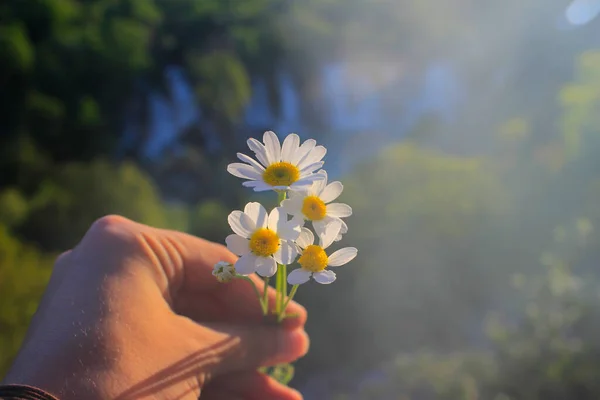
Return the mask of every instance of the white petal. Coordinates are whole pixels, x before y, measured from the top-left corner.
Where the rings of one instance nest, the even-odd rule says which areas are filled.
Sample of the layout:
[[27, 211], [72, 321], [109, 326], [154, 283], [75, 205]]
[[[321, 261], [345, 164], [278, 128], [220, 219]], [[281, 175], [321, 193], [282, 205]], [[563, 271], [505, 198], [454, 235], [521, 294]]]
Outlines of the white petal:
[[320, 196], [323, 191], [327, 185], [327, 172], [324, 170], [320, 170], [315, 174], [319, 174], [323, 176], [323, 179], [317, 180], [314, 181], [312, 186], [310, 190], [311, 195]]
[[227, 166], [227, 171], [233, 175], [237, 177], [247, 179], [258, 180], [262, 179], [262, 175], [259, 170], [247, 164], [241, 163], [232, 163]]
[[267, 228], [267, 212], [265, 208], [261, 204], [257, 202], [251, 202], [246, 204], [244, 212], [254, 223], [257, 228]]
[[348, 248], [343, 248], [332, 253], [328, 258], [328, 266], [333, 267], [337, 267], [345, 264], [349, 262], [357, 256], [357, 249], [353, 247], [346, 247]]
[[325, 249], [329, 247], [337, 237], [341, 229], [341, 220], [333, 218], [328, 220], [327, 219], [324, 229], [320, 232], [319, 236], [320, 242], [320, 246]]
[[278, 138], [276, 134], [271, 131], [266, 131], [263, 136], [263, 141], [265, 145], [267, 157], [270, 163], [275, 163], [281, 161], [281, 146]]
[[326, 212], [328, 216], [336, 217], [340, 218], [347, 217], [351, 215], [352, 215], [352, 208], [346, 204], [340, 203], [331, 203], [326, 206]]
[[256, 228], [254, 222], [245, 214], [241, 211], [237, 210], [230, 213], [228, 217], [228, 222], [232, 230], [237, 234], [245, 238], [249, 238], [252, 233]]
[[324, 235], [326, 226], [327, 226], [328, 222], [331, 222], [331, 218], [325, 217], [324, 219], [320, 220], [312, 221], [312, 224], [314, 229], [316, 233], [319, 238], [323, 236]]
[[336, 275], [333, 271], [327, 270], [322, 270], [324, 271], [318, 272], [313, 274], [313, 279], [317, 282], [321, 284], [329, 284], [333, 283], [336, 279]]
[[301, 229], [304, 224], [303, 219], [297, 218], [293, 218], [293, 219], [284, 223], [280, 223], [277, 229], [277, 234], [281, 239], [285, 240], [296, 241], [301, 232]]
[[245, 154], [241, 153], [237, 153], [237, 157], [242, 161], [249, 164], [254, 167], [259, 171], [262, 173], [265, 169], [262, 165], [255, 160]]
[[248, 275], [253, 273], [256, 271], [257, 257], [252, 253], [248, 253], [237, 260], [235, 266], [236, 272], [242, 275]]
[[296, 285], [305, 283], [310, 279], [311, 273], [310, 271], [304, 270], [300, 268], [299, 268], [290, 272], [290, 273], [287, 278], [289, 284]]
[[291, 264], [295, 260], [298, 253], [295, 245], [291, 242], [286, 241], [282, 240], [278, 250], [273, 255], [273, 257], [278, 263], [286, 265]]
[[323, 174], [310, 174], [303, 177], [297, 181], [293, 183], [290, 187], [294, 192], [299, 192], [303, 191], [307, 193], [311, 191], [313, 186], [316, 181], [323, 179]]
[[321, 161], [325, 155], [327, 151], [324, 146], [316, 146], [301, 160], [297, 166], [301, 171], [305, 167], [311, 164]]
[[301, 215], [302, 211], [301, 212], [302, 204], [302, 197], [299, 196], [295, 196], [285, 200], [281, 202], [281, 207], [287, 214], [292, 215], [292, 216]]
[[299, 236], [296, 241], [297, 244], [303, 249], [307, 248], [310, 245], [314, 244], [314, 236], [312, 232], [307, 228], [303, 227]]
[[300, 141], [299, 135], [292, 133], [286, 137], [283, 143], [282, 147], [281, 156], [281, 160], [284, 161], [291, 162], [292, 158], [298, 152]]
[[253, 188], [255, 192], [258, 192], [271, 190], [274, 188], [262, 181], [246, 181], [241, 184], [245, 187], [249, 187]]
[[273, 209], [270, 213], [268, 217], [268, 229], [273, 230], [271, 231], [277, 232], [277, 229], [279, 225], [279, 221], [283, 219], [283, 220], [287, 221], [287, 214], [279, 207]]
[[277, 265], [275, 260], [271, 257], [257, 257], [257, 265], [256, 272], [260, 275], [264, 277], [271, 277], [276, 273], [277, 269]]
[[342, 220], [340, 219], [342, 226], [339, 234], [335, 240], [336, 242], [342, 240], [344, 233], [345, 235], [348, 231], [348, 227], [346, 223]]
[[320, 194], [319, 196], [324, 203], [329, 203], [339, 197], [343, 190], [343, 186], [341, 182], [335, 181], [326, 186]]
[[236, 234], [231, 234], [226, 237], [225, 241], [228, 249], [233, 253], [239, 256], [243, 256], [250, 252], [249, 244], [249, 240], [243, 237]]
[[[319, 161], [309, 164], [305, 165], [300, 171], [301, 176], [305, 176], [312, 173], [320, 168], [324, 165], [324, 161]], [[320, 179], [324, 179], [321, 177], [317, 178]]]
[[313, 139], [308, 139], [299, 147], [298, 151], [294, 154], [292, 158], [291, 163], [297, 166], [310, 152], [316, 145], [316, 141]]
[[249, 138], [247, 142], [248, 147], [254, 152], [258, 160], [266, 167], [270, 165], [269, 161], [267, 157], [267, 152], [263, 144], [261, 143], [257, 140], [253, 138]]

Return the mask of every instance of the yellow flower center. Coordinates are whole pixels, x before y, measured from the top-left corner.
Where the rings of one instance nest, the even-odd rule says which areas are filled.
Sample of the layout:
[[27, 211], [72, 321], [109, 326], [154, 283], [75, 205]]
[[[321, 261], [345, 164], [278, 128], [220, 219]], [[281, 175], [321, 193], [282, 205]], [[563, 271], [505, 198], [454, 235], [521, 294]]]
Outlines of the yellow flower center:
[[267, 167], [263, 173], [263, 178], [264, 182], [272, 186], [288, 186], [297, 181], [300, 177], [300, 170], [295, 166], [290, 163], [286, 162], [278, 162], [272, 164]]
[[326, 206], [324, 202], [317, 196], [308, 196], [303, 200], [302, 213], [310, 220], [322, 220], [326, 215]]
[[267, 257], [272, 255], [277, 251], [279, 246], [280, 240], [277, 234], [269, 229], [263, 228], [258, 228], [251, 236], [249, 245], [250, 249], [255, 255], [263, 257]]
[[313, 272], [318, 272], [322, 271], [326, 268], [328, 261], [328, 257], [325, 252], [320, 246], [316, 245], [309, 245], [304, 251], [302, 255], [299, 257], [298, 262], [303, 269]]

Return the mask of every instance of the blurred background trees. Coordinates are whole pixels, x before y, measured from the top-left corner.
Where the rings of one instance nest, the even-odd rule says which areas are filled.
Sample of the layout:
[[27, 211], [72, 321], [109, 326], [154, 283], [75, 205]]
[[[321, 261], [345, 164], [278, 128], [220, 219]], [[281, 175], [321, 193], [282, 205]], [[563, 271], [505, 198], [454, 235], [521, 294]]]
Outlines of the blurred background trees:
[[[466, 0], [440, 1], [312, 0], [8, 0], [0, 3], [0, 377], [18, 348], [47, 281], [55, 255], [75, 245], [92, 222], [104, 214], [117, 213], [154, 226], [183, 230], [221, 243], [228, 232], [226, 215], [249, 199], [225, 169], [250, 136], [258, 137], [267, 129], [314, 138], [329, 147], [326, 168], [346, 185], [342, 199], [354, 207], [346, 243], [360, 248], [359, 256], [331, 286], [304, 285], [297, 298], [308, 307], [312, 351], [298, 363], [295, 384], [308, 398], [385, 399], [596, 399], [599, 395], [598, 282], [600, 207], [600, 46], [600, 23], [593, 2], [553, 0], [506, 1], [494, 4]], [[252, 195], [269, 202], [269, 196]]]

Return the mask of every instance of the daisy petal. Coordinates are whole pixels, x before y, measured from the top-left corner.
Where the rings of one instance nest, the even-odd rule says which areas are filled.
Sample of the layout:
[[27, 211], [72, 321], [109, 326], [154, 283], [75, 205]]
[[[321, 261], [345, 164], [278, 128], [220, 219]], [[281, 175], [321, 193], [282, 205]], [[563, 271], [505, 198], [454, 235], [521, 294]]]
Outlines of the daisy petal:
[[265, 169], [262, 165], [252, 158], [242, 153], [237, 153], [237, 157], [242, 161], [256, 168], [256, 169], [262, 173]]
[[299, 147], [297, 152], [295, 153], [290, 161], [293, 164], [297, 166], [308, 154], [316, 145], [316, 141], [313, 139], [308, 139]]
[[328, 266], [333, 267], [337, 267], [345, 264], [349, 262], [357, 256], [357, 249], [353, 247], [346, 247], [348, 248], [343, 248], [332, 253], [328, 258]]
[[278, 207], [273, 209], [270, 213], [268, 217], [268, 229], [273, 230], [271, 231], [277, 232], [277, 228], [279, 224], [280, 219], [285, 219], [287, 222], [287, 216], [280, 207]]
[[295, 196], [288, 199], [282, 201], [281, 206], [282, 209], [288, 214], [294, 216], [301, 215], [302, 201], [302, 197], [298, 196]]
[[235, 268], [237, 273], [243, 275], [250, 275], [256, 271], [257, 257], [252, 253], [248, 253], [237, 260], [235, 264]]
[[304, 224], [302, 219], [297, 218], [293, 218], [293, 219], [284, 223], [280, 223], [278, 227], [277, 233], [280, 238], [284, 240], [288, 240], [293, 241], [297, 240], [298, 237], [301, 232], [301, 229]]
[[340, 232], [335, 240], [336, 242], [342, 240], [343, 235], [347, 233], [348, 231], [348, 227], [346, 223], [342, 220], [340, 218], [340, 221], [342, 224], [340, 231]]
[[245, 179], [257, 180], [262, 179], [262, 175], [259, 170], [250, 165], [242, 163], [232, 163], [227, 166], [227, 171], [231, 174], [237, 177]]
[[287, 278], [288, 283], [294, 285], [302, 284], [308, 282], [309, 278], [310, 280], [311, 273], [310, 271], [304, 270], [300, 268], [299, 268], [290, 272], [290, 273]]
[[228, 217], [228, 222], [232, 230], [237, 234], [245, 238], [249, 238], [252, 233], [256, 228], [255, 224], [252, 221], [247, 215], [240, 211], [237, 210], [230, 213]]
[[257, 263], [256, 272], [260, 275], [264, 277], [271, 277], [276, 273], [277, 269], [277, 265], [275, 260], [271, 257], [257, 257]]
[[329, 203], [334, 200], [340, 196], [343, 190], [343, 186], [341, 182], [335, 181], [326, 186], [320, 194], [319, 196], [324, 203]]
[[323, 179], [317, 180], [314, 181], [312, 186], [310, 190], [310, 194], [313, 195], [320, 197], [321, 194], [327, 185], [327, 172], [324, 170], [320, 170], [314, 175], [322, 175]]
[[263, 140], [266, 150], [267, 158], [269, 161], [269, 163], [275, 163], [281, 161], [281, 146], [278, 138], [276, 134], [271, 131], [266, 131], [263, 136]]
[[312, 185], [317, 181], [323, 179], [323, 174], [311, 174], [304, 177], [293, 183], [289, 188], [295, 189], [296, 192], [301, 191], [309, 192], [312, 191]]
[[281, 153], [281, 160], [283, 161], [290, 162], [299, 149], [300, 139], [298, 135], [293, 133], [286, 137], [283, 143]]
[[299, 236], [296, 241], [296, 245], [297, 244], [303, 249], [307, 248], [308, 246], [313, 244], [314, 242], [314, 236], [312, 232], [307, 228], [303, 227]]
[[341, 225], [340, 232], [341, 234], [343, 229], [343, 227], [345, 224], [341, 219], [334, 217], [327, 216], [321, 220], [313, 221], [312, 220], [314, 230], [315, 230], [317, 237], [321, 238], [325, 233], [325, 230], [328, 225], [333, 221], [339, 221], [340, 225]]
[[[309, 164], [305, 165], [300, 171], [301, 176], [304, 175], [310, 174], [322, 167], [324, 164], [323, 160]], [[321, 177], [319, 177], [319, 179], [324, 179]]]
[[272, 190], [272, 187], [262, 181], [246, 181], [241, 184], [245, 187], [251, 187], [256, 192], [258, 192]]
[[267, 212], [265, 208], [261, 204], [257, 202], [251, 202], [246, 204], [244, 211], [245, 214], [253, 221], [257, 228], [267, 228]]
[[327, 151], [324, 146], [316, 146], [298, 163], [297, 167], [302, 170], [305, 167], [311, 164], [321, 161], [325, 155]]
[[338, 236], [341, 228], [341, 221], [338, 219], [330, 219], [326, 224], [324, 228], [321, 232], [319, 236], [320, 242], [320, 246], [324, 249], [328, 248]]
[[228, 249], [233, 253], [239, 256], [244, 256], [250, 252], [249, 244], [249, 240], [243, 237], [236, 234], [232, 234], [227, 236], [225, 241]]
[[279, 263], [285, 265], [291, 264], [295, 260], [298, 253], [295, 245], [291, 242], [286, 241], [282, 240], [279, 248], [276, 253], [273, 254], [273, 258]]
[[267, 152], [263, 144], [261, 143], [257, 140], [253, 138], [249, 138], [251, 139], [248, 139], [247, 144], [251, 151], [255, 153], [257, 159], [266, 167], [270, 165], [269, 161], [267, 157]]
[[329, 284], [333, 283], [336, 279], [336, 275], [333, 271], [327, 270], [326, 270], [312, 274], [315, 281], [321, 284]]
[[340, 203], [331, 203], [326, 206], [326, 211], [328, 216], [336, 217], [340, 218], [347, 217], [351, 215], [352, 215], [352, 208], [346, 204]]

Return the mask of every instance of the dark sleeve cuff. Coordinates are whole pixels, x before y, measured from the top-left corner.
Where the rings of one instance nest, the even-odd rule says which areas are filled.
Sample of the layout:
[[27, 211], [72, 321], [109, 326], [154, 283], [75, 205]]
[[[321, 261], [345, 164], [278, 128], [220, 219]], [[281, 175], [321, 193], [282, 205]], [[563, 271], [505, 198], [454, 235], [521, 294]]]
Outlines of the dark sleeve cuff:
[[15, 384], [11, 385], [0, 385], [0, 399], [5, 400], [58, 400], [57, 398], [42, 390], [31, 386], [23, 385], [18, 385]]

